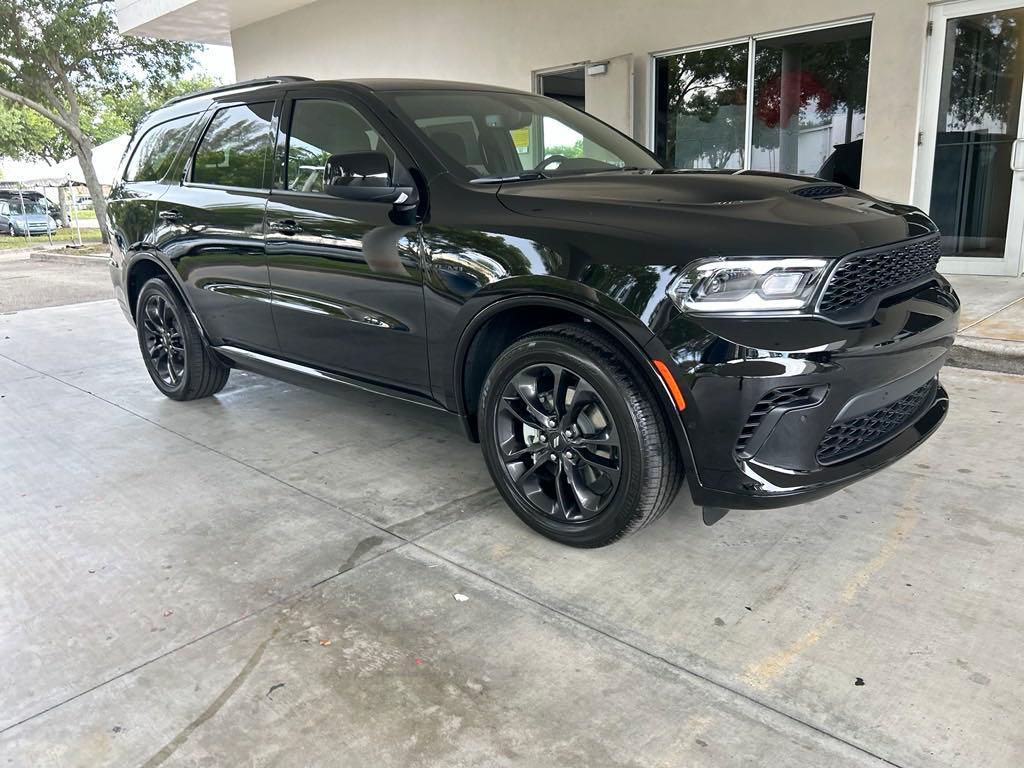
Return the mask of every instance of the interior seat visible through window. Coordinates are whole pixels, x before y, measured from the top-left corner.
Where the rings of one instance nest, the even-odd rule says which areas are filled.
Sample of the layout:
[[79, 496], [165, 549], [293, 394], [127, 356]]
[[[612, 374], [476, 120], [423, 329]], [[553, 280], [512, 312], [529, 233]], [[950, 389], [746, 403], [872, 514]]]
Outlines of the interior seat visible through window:
[[395, 155], [365, 118], [349, 105], [339, 101], [319, 99], [305, 99], [294, 102], [289, 139], [287, 167], [287, 189], [304, 192], [323, 192], [323, 173], [326, 162], [333, 155], [360, 152], [377, 151], [385, 153], [394, 167]]

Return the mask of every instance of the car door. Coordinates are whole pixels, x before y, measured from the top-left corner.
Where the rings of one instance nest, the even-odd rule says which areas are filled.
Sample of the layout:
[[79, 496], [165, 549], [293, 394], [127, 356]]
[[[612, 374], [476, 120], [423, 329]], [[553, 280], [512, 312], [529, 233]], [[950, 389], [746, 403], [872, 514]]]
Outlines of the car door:
[[392, 203], [337, 198], [324, 193], [324, 166], [330, 156], [355, 152], [384, 152], [394, 173], [404, 173], [410, 159], [370, 112], [341, 92], [304, 90], [285, 100], [279, 134], [275, 184], [268, 201], [266, 219], [266, 246], [273, 297], [273, 312], [283, 356], [300, 363], [421, 394], [429, 393], [419, 228], [415, 223], [397, 223]]
[[[184, 160], [182, 156], [192, 149], [205, 109], [196, 112], [176, 117], [146, 126], [108, 196], [106, 209], [114, 246], [114, 254], [127, 259], [150, 249], [156, 216], [157, 202], [170, 186], [179, 184]], [[127, 310], [134, 315], [135, 307], [127, 307], [127, 297], [120, 295]]]
[[6, 234], [10, 227], [10, 210], [8, 202], [0, 202], [0, 231], [2, 234]]
[[181, 182], [170, 187], [157, 203], [156, 245], [171, 260], [185, 284], [190, 301], [212, 343], [276, 353], [278, 345], [270, 304], [270, 285], [263, 239], [263, 225], [273, 148], [272, 125], [276, 100], [265, 97], [250, 102], [220, 103], [212, 107], [205, 126], [185, 168]]

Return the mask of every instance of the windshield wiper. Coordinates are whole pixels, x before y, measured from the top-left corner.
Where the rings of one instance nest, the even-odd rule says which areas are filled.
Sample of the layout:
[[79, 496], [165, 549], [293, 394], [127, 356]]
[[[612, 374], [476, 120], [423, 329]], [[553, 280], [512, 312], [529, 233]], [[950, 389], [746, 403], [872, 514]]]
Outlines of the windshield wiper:
[[526, 171], [520, 174], [505, 176], [490, 176], [480, 177], [470, 180], [470, 184], [489, 184], [538, 180], [550, 178], [539, 171]]

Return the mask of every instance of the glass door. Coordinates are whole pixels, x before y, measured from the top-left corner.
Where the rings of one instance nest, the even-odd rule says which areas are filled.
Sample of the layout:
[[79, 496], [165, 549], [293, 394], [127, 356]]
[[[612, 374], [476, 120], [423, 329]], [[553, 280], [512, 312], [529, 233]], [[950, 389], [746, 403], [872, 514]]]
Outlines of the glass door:
[[943, 260], [939, 269], [951, 273], [1020, 275], [1024, 230], [1024, 147], [1021, 102], [1024, 91], [1024, 3], [979, 0], [935, 6], [931, 12], [931, 34], [927, 57], [921, 142], [915, 202], [929, 213], [942, 232]]

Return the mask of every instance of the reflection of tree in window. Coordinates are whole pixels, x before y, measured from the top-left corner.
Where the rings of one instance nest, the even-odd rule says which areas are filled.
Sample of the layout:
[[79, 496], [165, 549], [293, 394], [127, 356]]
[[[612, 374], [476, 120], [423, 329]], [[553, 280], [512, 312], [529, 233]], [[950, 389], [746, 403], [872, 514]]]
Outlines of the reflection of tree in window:
[[1016, 130], [1016, 121], [1019, 110], [1022, 61], [1018, 54], [1023, 24], [1018, 12], [1011, 12], [959, 19], [951, 25], [954, 38], [952, 54], [947, 53], [944, 69], [949, 71], [948, 99], [943, 102], [944, 111], [940, 116], [939, 131], [961, 131], [987, 129], [991, 132], [1008, 134]]
[[169, 121], [153, 128], [141, 142], [127, 169], [125, 176], [127, 181], [160, 181], [166, 173], [178, 149], [185, 139], [196, 119], [195, 115]]
[[667, 165], [680, 168], [741, 168], [743, 164], [748, 47], [746, 43], [691, 52], [659, 59], [657, 63], [658, 95], [658, 117], [661, 124], [656, 149], [657, 154]]
[[[871, 23], [861, 23], [754, 41], [754, 94], [747, 94], [749, 43], [742, 43], [663, 57], [657, 60], [656, 152], [667, 165], [684, 168], [749, 168], [797, 173], [815, 173], [835, 146], [851, 144], [861, 137], [865, 108]], [[753, 115], [751, 147], [745, 146], [748, 111]]]
[[[863, 116], [866, 104], [870, 25], [859, 25], [848, 29], [828, 30], [775, 40], [758, 41], [755, 62], [753, 146], [768, 152], [757, 153], [757, 162], [751, 162], [752, 167], [791, 173], [815, 173], [835, 145], [848, 144], [856, 139], [855, 119]], [[814, 40], [815, 34], [843, 33], [843, 40]], [[810, 138], [817, 129], [823, 140], [815, 145]]]
[[273, 103], [263, 103], [228, 108], [220, 111], [213, 119], [197, 151], [193, 176], [194, 182], [251, 188], [263, 187], [263, 169], [266, 153], [270, 145], [269, 127]]

